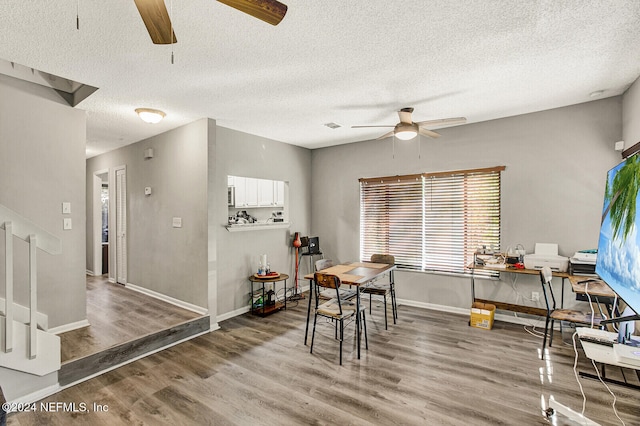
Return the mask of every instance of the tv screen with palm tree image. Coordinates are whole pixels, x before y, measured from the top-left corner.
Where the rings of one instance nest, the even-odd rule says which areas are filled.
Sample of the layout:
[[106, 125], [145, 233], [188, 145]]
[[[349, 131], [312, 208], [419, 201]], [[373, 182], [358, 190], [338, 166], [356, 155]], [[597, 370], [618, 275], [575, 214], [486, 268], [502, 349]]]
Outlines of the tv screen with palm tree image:
[[596, 273], [613, 289], [636, 314], [640, 314], [640, 212], [639, 208], [640, 170], [640, 153], [630, 157], [610, 170], [607, 175], [604, 201], [596, 264]]

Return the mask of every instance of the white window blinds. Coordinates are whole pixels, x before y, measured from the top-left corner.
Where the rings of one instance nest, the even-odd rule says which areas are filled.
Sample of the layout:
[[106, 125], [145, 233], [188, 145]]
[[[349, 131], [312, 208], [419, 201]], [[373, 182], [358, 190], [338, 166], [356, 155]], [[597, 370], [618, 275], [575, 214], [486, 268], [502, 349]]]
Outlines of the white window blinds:
[[496, 168], [365, 179], [360, 179], [360, 260], [368, 260], [373, 253], [387, 253], [395, 256], [397, 266], [411, 269], [457, 273], [464, 273], [466, 266], [473, 261], [473, 253], [480, 247], [485, 246], [499, 249], [500, 239], [500, 173], [505, 167]]

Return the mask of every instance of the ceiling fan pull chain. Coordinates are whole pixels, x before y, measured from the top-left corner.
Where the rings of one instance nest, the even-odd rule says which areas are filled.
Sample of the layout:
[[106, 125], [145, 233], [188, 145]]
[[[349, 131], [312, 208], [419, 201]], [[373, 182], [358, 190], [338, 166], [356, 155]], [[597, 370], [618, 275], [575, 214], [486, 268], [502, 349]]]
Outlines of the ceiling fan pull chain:
[[392, 149], [392, 158], [395, 159], [395, 142], [396, 138], [394, 134], [393, 136]]
[[79, 4], [80, 0], [77, 0], [77, 6], [76, 23], [77, 29], [78, 31], [80, 27], [79, 20]]
[[421, 159], [421, 136], [422, 135], [418, 134], [418, 158]]
[[171, 63], [173, 66], [174, 62], [174, 52], [173, 47], [174, 43], [173, 38], [173, 24], [172, 26], [174, 16], [173, 13], [173, 0], [171, 0], [170, 5], [170, 31], [171, 49], [172, 47], [171, 56]]

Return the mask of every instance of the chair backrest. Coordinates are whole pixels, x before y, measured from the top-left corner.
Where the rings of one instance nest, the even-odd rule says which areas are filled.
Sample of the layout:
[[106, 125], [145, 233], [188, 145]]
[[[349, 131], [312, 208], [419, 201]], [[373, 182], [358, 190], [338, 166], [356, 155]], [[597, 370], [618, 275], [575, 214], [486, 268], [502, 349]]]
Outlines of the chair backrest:
[[[551, 283], [553, 275], [551, 270], [547, 265], [540, 270], [540, 276], [542, 287], [544, 299], [546, 304], [547, 310], [549, 312], [556, 309], [556, 303], [552, 285]], [[551, 304], [549, 299], [549, 295], [551, 298]], [[549, 290], [547, 293], [547, 289]]]
[[341, 284], [340, 278], [335, 275], [322, 273], [317, 271], [314, 275], [314, 279], [317, 285], [322, 287], [329, 288], [333, 288], [338, 289]]
[[333, 266], [333, 261], [330, 259], [321, 259], [315, 262], [315, 271], [320, 271], [327, 268]]
[[395, 264], [395, 258], [393, 255], [385, 254], [373, 254], [370, 259], [370, 261], [376, 263]]

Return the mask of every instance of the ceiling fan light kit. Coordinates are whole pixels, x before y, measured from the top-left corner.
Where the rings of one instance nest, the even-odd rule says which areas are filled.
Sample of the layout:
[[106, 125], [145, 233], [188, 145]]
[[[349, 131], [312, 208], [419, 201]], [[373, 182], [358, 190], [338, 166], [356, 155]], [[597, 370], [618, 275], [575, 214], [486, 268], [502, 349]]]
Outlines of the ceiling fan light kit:
[[136, 108], [135, 111], [141, 119], [147, 123], [151, 124], [155, 124], [160, 122], [166, 115], [163, 111], [147, 108]]
[[418, 125], [414, 123], [410, 124], [406, 123], [400, 123], [395, 126], [394, 133], [395, 137], [401, 140], [408, 140], [412, 139], [416, 137], [418, 133]]

